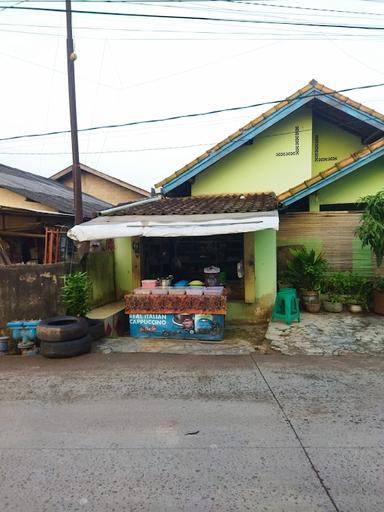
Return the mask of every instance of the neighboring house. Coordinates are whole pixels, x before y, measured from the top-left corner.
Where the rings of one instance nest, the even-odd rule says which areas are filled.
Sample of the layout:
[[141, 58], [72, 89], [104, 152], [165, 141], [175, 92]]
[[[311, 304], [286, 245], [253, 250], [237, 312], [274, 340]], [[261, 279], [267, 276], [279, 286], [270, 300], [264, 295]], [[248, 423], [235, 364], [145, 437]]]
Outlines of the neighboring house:
[[[334, 269], [349, 269], [368, 273], [375, 270], [370, 251], [361, 249], [361, 245], [354, 235], [362, 206], [355, 205], [363, 195], [374, 193], [384, 188], [384, 116], [312, 80], [309, 84], [252, 121], [155, 186], [165, 199], [156, 198], [104, 212], [102, 217], [85, 224], [81, 233], [73, 229], [73, 237], [120, 236], [116, 242], [116, 289], [122, 293], [138, 285], [140, 278], [169, 273], [197, 272], [207, 263], [216, 264], [226, 271], [229, 291], [229, 319], [254, 320], [269, 314], [276, 292], [277, 260], [283, 265], [289, 248], [304, 245], [322, 250]], [[213, 222], [207, 215], [210, 198], [231, 195], [229, 215], [225, 209], [210, 211], [217, 216], [216, 232], [194, 236], [201, 226], [197, 220]], [[275, 192], [279, 205], [280, 226], [276, 236], [277, 225], [264, 223], [267, 217], [273, 218], [275, 206], [267, 202], [264, 208], [236, 209], [235, 202], [264, 197], [272, 198]], [[205, 202], [204, 214], [190, 212], [194, 200]], [[239, 215], [253, 215], [253, 220], [239, 222]], [[143, 239], [129, 238], [136, 235], [144, 235]], [[177, 238], [176, 224], [182, 238]], [[152, 201], [150, 214], [147, 202]], [[233, 232], [227, 227], [232, 223]]]
[[[81, 175], [82, 192], [89, 194], [113, 205], [126, 203], [149, 197], [150, 193], [145, 190], [121, 180], [113, 177], [80, 163]], [[70, 166], [53, 175], [50, 179], [54, 180], [68, 187], [73, 187], [72, 171], [72, 167]]]
[[[4, 165], [0, 165], [0, 241], [1, 263], [20, 263], [25, 262], [42, 263], [44, 254], [45, 227], [59, 227], [65, 230], [72, 226], [74, 222], [73, 207], [73, 192], [70, 188], [43, 177]], [[111, 206], [110, 204], [83, 193], [83, 210], [85, 219], [90, 219], [99, 211]]]

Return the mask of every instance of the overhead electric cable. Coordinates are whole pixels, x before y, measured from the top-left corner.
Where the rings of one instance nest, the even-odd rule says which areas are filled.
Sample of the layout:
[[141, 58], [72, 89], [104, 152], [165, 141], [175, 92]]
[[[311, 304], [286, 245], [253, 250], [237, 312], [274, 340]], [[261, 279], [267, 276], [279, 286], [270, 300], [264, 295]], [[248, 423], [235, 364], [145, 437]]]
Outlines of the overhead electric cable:
[[[258, 20], [250, 19], [222, 18], [199, 16], [189, 16], [165, 14], [123, 13], [125, 12], [91, 11], [72, 9], [71, 13], [78, 14], [86, 14], [110, 16], [158, 19], [172, 19], [188, 21], [209, 21], [230, 23], [263, 24], [299, 26], [348, 29], [357, 30], [384, 30], [384, 26], [355, 25], [326, 23], [316, 23], [306, 22], [284, 21]], [[62, 13], [66, 11], [62, 9], [49, 8], [14, 6], [9, 6], [8, 9], [26, 10], [40, 12], [53, 12]]]
[[[283, 98], [285, 99], [273, 100], [249, 105], [230, 107], [222, 109], [217, 109], [209, 111], [197, 113], [192, 113], [179, 115], [147, 120], [142, 120], [123, 123], [97, 126], [79, 129], [78, 132], [84, 132], [125, 127], [146, 124], [151, 124], [188, 118], [192, 118], [202, 116], [206, 116], [216, 114], [247, 109], [274, 104], [284, 101], [292, 102], [296, 100], [296, 98], [291, 99]], [[5, 141], [20, 139], [32, 138], [70, 133], [70, 130], [58, 130], [49, 132], [20, 135], [0, 138], [0, 142]], [[371, 84], [367, 85], [342, 89], [328, 93], [317, 92], [313, 97], [330, 96], [340, 93], [358, 90], [364, 90], [384, 86], [384, 82], [377, 84]]]
[[[273, 4], [262, 2], [251, 2], [247, 0], [222, 0], [220, 1], [231, 3], [236, 3], [242, 5], [263, 6], [280, 8], [287, 9], [301, 10], [312, 11], [325, 12], [347, 14], [367, 15], [376, 16], [383, 16], [384, 13], [377, 13], [365, 11], [356, 11], [336, 9], [331, 9], [316, 7], [308, 7], [288, 5], [277, 4]], [[79, 0], [82, 2], [90, 0]]]

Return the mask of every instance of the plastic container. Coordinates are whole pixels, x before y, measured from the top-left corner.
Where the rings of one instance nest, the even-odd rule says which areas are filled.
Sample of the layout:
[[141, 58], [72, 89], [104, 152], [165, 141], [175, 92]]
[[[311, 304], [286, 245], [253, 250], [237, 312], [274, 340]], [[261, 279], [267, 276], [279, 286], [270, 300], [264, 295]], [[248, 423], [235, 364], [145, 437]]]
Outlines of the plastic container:
[[204, 290], [204, 287], [195, 286], [191, 286], [187, 288], [186, 289], [186, 294], [189, 295], [202, 295]]
[[134, 294], [137, 295], [150, 295], [151, 293], [151, 289], [147, 288], [138, 288], [134, 289]]
[[0, 353], [4, 354], [8, 352], [8, 349], [9, 337], [4, 336], [0, 336]]
[[204, 295], [213, 295], [217, 296], [218, 295], [222, 295], [224, 287], [222, 286], [219, 286], [215, 287], [205, 287], [204, 290]]
[[169, 295], [185, 295], [186, 289], [185, 287], [177, 286], [179, 287], [174, 287], [169, 289]]
[[167, 295], [168, 293], [168, 287], [156, 287], [151, 290], [153, 296], [154, 295]]
[[142, 288], [156, 288], [157, 284], [157, 280], [141, 280]]

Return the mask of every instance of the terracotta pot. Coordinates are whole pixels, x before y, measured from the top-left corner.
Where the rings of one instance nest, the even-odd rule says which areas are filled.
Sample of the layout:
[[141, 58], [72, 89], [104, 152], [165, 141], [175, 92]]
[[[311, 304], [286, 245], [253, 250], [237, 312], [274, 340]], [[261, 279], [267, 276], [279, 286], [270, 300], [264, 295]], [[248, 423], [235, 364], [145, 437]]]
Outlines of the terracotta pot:
[[320, 302], [309, 302], [304, 304], [306, 311], [307, 311], [311, 313], [318, 313], [320, 310], [321, 306]]
[[301, 297], [304, 304], [313, 303], [319, 303], [319, 293], [316, 291], [301, 291]]
[[373, 300], [373, 308], [375, 313], [380, 315], [384, 315], [384, 290], [380, 290], [376, 289], [375, 291], [374, 289]]
[[343, 311], [343, 303], [325, 301], [324, 300], [323, 305], [325, 311], [334, 313], [338, 313]]

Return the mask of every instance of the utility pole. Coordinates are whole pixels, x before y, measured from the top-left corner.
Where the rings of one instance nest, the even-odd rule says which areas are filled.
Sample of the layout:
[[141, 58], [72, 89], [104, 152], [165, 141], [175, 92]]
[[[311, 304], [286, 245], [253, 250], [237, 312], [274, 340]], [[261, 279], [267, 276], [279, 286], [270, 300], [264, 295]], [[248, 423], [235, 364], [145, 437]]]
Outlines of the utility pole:
[[66, 14], [67, 36], [67, 60], [68, 82], [69, 101], [70, 113], [71, 136], [72, 150], [72, 173], [74, 193], [74, 206], [75, 224], [80, 224], [83, 220], [83, 214], [81, 180], [81, 174], [79, 158], [78, 137], [76, 101], [75, 77], [74, 62], [76, 59], [76, 55], [74, 52], [72, 33], [72, 23], [71, 0], [66, 0]]

